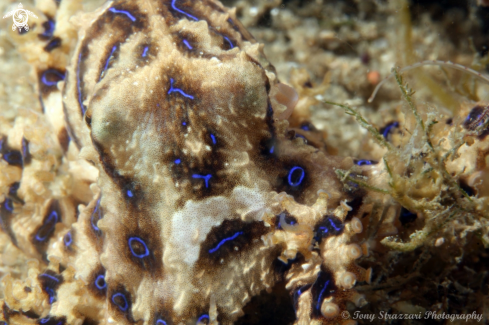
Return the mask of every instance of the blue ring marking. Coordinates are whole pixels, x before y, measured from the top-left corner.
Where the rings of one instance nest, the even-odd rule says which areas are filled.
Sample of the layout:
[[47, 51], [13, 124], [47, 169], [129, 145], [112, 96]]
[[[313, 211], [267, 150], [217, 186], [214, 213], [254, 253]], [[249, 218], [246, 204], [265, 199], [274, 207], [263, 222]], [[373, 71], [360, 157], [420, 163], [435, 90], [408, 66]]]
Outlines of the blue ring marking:
[[5, 209], [10, 212], [13, 212], [14, 208], [13, 206], [13, 202], [10, 198], [6, 198], [4, 202], [3, 203]]
[[[473, 120], [478, 120], [480, 117], [484, 112], [483, 109], [481, 112], [480, 110], [478, 115], [474, 117], [475, 113], [477, 113], [478, 110], [477, 109], [474, 113], [474, 110], [473, 108], [469, 113], [464, 121], [464, 124], [469, 124], [473, 122]], [[482, 125], [483, 120], [478, 124], [478, 126]]]
[[373, 164], [372, 161], [364, 159], [360, 160], [359, 160], [355, 163], [360, 166], [365, 165], [371, 165]]
[[126, 193], [129, 198], [130, 198], [134, 197], [134, 193], [130, 190], [127, 190]]
[[[100, 290], [102, 290], [106, 288], [107, 286], [107, 284], [105, 280], [105, 276], [104, 275], [100, 275], [95, 279], [94, 283], [96, 287]], [[100, 285], [99, 282], [101, 280], [103, 281], [103, 285]]]
[[318, 297], [318, 301], [316, 307], [317, 310], [320, 310], [321, 298], [328, 285], [330, 281], [328, 279], [325, 284]]
[[193, 174], [192, 177], [197, 179], [201, 178], [199, 179], [204, 179], [205, 181], [205, 187], [208, 188], [209, 183], [208, 183], [210, 178], [213, 176], [211, 174], [205, 175]]
[[387, 138], [387, 137], [392, 129], [399, 126], [399, 124], [398, 122], [395, 122], [388, 124], [385, 128], [383, 132], [383, 136], [386, 140]]
[[50, 317], [47, 317], [40, 320], [41, 325], [42, 324], [43, 324], [47, 323], [50, 319]]
[[144, 47], [142, 55], [142, 57], [146, 57], [147, 53], [149, 49], [149, 46], [145, 46], [147, 47]]
[[20, 152], [16, 150], [12, 150], [4, 154], [3, 155], [3, 159], [8, 162], [7, 163], [11, 165], [15, 165], [22, 166], [23, 162], [22, 156]]
[[173, 162], [176, 164], [180, 164], [181, 163], [181, 159], [177, 159]]
[[217, 251], [225, 242], [233, 240], [238, 237], [238, 236], [243, 234], [243, 232], [241, 231], [238, 232], [233, 235], [234, 236], [228, 237], [220, 241], [216, 247], [209, 250], [210, 255], [211, 254]]
[[175, 4], [176, 0], [173, 0], [171, 5], [174, 10], [180, 13], [185, 15], [190, 18], [196, 21], [200, 20], [198, 18], [191, 15], [182, 10], [181, 10], [175, 6]]
[[[93, 212], [92, 213], [90, 221], [92, 226], [93, 227], [95, 231], [101, 231], [93, 221], [93, 215], [94, 217], [95, 213], [99, 213], [99, 208], [100, 198], [97, 202], [97, 203]], [[97, 221], [101, 219], [99, 217], [99, 219]]]
[[[121, 311], [126, 312], [129, 306], [126, 298], [124, 294], [122, 293], [117, 293], [113, 294], [111, 299], [112, 301]], [[124, 301], [124, 305], [122, 306], [117, 303], [116, 304], [115, 298], [116, 298], [121, 296]]]
[[68, 233], [67, 232], [63, 238], [64, 243], [67, 247], [71, 246], [72, 242], [73, 242], [71, 232], [70, 230]]
[[105, 66], [100, 75], [99, 80], [100, 81], [103, 77], [101, 76], [105, 76], [105, 72], [107, 71], [108, 66], [110, 62], [110, 60], [113, 54], [117, 48], [117, 45], [114, 45], [112, 49], [110, 54], [107, 59], [106, 62]]
[[[133, 255], [134, 256], [138, 258], [143, 258], [149, 256], [150, 252], [147, 246], [143, 240], [138, 237], [130, 237], [128, 241], [128, 243], [130, 250]], [[145, 250], [145, 252], [141, 254], [136, 254], [133, 249], [132, 246], [132, 242], [135, 241], [136, 241], [144, 246]]]
[[229, 43], [231, 49], [235, 48], [234, 47], [234, 46], [229, 38], [225, 36], [222, 37]]
[[[297, 186], [300, 185], [304, 178], [305, 174], [304, 168], [295, 166], [289, 172], [288, 177], [288, 181], [289, 185], [293, 186]], [[292, 175], [295, 170], [299, 170], [301, 171], [301, 175], [298, 181], [294, 182], [292, 180]]]
[[212, 134], [210, 134], [210, 136], [214, 145], [216, 144], [216, 139], [214, 135]]
[[79, 102], [82, 115], [83, 117], [85, 113], [84, 105], [83, 104], [81, 86], [80, 71], [80, 67], [82, 55], [81, 51], [78, 58], [76, 77], [77, 81], [78, 100]]
[[53, 36], [53, 34], [55, 27], [55, 22], [51, 20], [49, 20], [42, 24], [42, 25], [45, 30], [42, 34], [38, 35], [49, 39]]
[[56, 211], [52, 211], [45, 223], [41, 227], [35, 237], [35, 239], [41, 242], [47, 239], [47, 238], [51, 233], [51, 231], [48, 231], [48, 235], [47, 233], [46, 236], [42, 237], [39, 236], [39, 233], [43, 228], [46, 224], [50, 223], [50, 221], [54, 218], [55, 221], [54, 222], [52, 227], [53, 229], [55, 225], [58, 221], [58, 215]]
[[136, 20], [136, 18], [132, 15], [128, 11], [118, 10], [114, 8], [111, 8], [108, 10], [114, 13], [120, 13], [126, 15], [131, 21], [135, 22]]
[[197, 324], [204, 321], [205, 320], [209, 320], [209, 315], [205, 314], [203, 314], [203, 315], [198, 318], [200, 319], [198, 319], [196, 324]]
[[163, 325], [167, 325], [167, 324], [164, 320], [160, 319], [159, 318], [156, 322], [156, 325], [161, 325], [159, 324]]
[[192, 50], [193, 48], [190, 44], [186, 39], [183, 39], [183, 43], [186, 45], [189, 50]]
[[[44, 71], [41, 77], [41, 82], [47, 86], [56, 86], [59, 81], [63, 80], [64, 80], [65, 76], [65, 75], [58, 71], [54, 69], [49, 69], [45, 71]], [[55, 82], [47, 80], [47, 75], [50, 74], [54, 75], [59, 78], [60, 78], [60, 80]]]
[[56, 37], [49, 41], [49, 42], [44, 48], [44, 50], [49, 52], [56, 48], [60, 46], [61, 42], [61, 39], [57, 37]]
[[169, 94], [173, 92], [177, 92], [181, 94], [183, 96], [187, 98], [194, 99], [194, 96], [190, 95], [186, 93], [182, 90], [178, 88], [173, 88], [173, 84], [174, 80], [173, 78], [170, 78], [170, 88], [167, 94]]

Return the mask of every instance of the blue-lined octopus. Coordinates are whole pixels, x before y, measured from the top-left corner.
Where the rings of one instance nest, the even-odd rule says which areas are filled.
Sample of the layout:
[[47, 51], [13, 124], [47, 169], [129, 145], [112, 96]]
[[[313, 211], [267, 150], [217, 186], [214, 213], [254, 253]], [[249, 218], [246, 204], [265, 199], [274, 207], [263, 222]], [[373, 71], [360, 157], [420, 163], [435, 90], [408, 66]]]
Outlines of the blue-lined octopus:
[[357, 266], [354, 261], [368, 251], [356, 244], [364, 226], [358, 217], [368, 208], [361, 203], [367, 191], [360, 188], [345, 190], [334, 169], [371, 168], [372, 161], [330, 156], [323, 147], [303, 140], [317, 132], [307, 124], [295, 134], [287, 121], [298, 98], [294, 90], [278, 80], [274, 68], [263, 55], [263, 48], [239, 22], [234, 12], [215, 0], [109, 1], [93, 13], [79, 14], [80, 1], [45, 2], [38, 6], [45, 19], [31, 34], [19, 35], [19, 49], [27, 47], [38, 56], [30, 57], [38, 82], [39, 112], [24, 112], [1, 130], [1, 228], [7, 237], [27, 258], [27, 276], [19, 280], [8, 274], [4, 279], [3, 322], [10, 324], [207, 324], [260, 323], [252, 320], [263, 301], [281, 301], [271, 312], [280, 324], [351, 324], [340, 316], [348, 300], [361, 307], [366, 300], [354, 290], [355, 283], [370, 280], [370, 271]]

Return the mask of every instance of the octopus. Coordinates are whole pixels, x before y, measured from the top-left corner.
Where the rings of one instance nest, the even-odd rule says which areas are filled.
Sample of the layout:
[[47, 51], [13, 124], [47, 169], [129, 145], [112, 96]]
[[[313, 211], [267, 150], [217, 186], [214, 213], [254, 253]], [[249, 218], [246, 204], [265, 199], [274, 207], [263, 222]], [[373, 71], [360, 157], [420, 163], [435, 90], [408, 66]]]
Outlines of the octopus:
[[[292, 114], [299, 99], [296, 90], [279, 80], [275, 69], [265, 56], [262, 47], [238, 20], [235, 10], [226, 8], [217, 0], [110, 1], [91, 13], [78, 13], [81, 1], [45, 3], [46, 21], [20, 45], [38, 49], [42, 56], [29, 58], [36, 74], [41, 112], [19, 114], [14, 123], [2, 122], [0, 149], [1, 228], [9, 241], [8, 249], [22, 251], [26, 258], [27, 276], [19, 280], [8, 274], [4, 277], [3, 323], [60, 325], [65, 324], [231, 324], [254, 317], [254, 309], [271, 308], [266, 301], [285, 300], [284, 322], [298, 324], [356, 324], [342, 316], [349, 303], [362, 308], [367, 302], [364, 295], [355, 290], [356, 283], [370, 284], [372, 270], [357, 265], [356, 260], [370, 252], [364, 236], [373, 202], [385, 202], [381, 194], [358, 185], [362, 179], [378, 174], [385, 167], [375, 161], [330, 155], [320, 133], [310, 124], [294, 125]], [[463, 125], [472, 132], [487, 119], [488, 107], [481, 105]], [[395, 121], [380, 131], [387, 140], [400, 125]], [[349, 183], [337, 176], [337, 170], [350, 170]], [[413, 221], [407, 209], [402, 210], [405, 221]], [[385, 172], [377, 183], [387, 184]]]

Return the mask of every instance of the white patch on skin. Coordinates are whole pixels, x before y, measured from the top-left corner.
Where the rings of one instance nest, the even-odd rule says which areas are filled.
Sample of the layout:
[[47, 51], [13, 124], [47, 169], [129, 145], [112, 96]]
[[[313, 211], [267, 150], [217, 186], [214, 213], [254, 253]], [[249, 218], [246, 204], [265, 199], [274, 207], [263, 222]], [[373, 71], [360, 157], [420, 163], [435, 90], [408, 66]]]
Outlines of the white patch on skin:
[[266, 203], [262, 194], [256, 189], [239, 186], [234, 188], [230, 198], [221, 196], [208, 198], [202, 201], [188, 201], [183, 209], [174, 214], [172, 220], [172, 235], [170, 241], [172, 245], [165, 250], [165, 254], [181, 257], [186, 264], [192, 266], [198, 259], [201, 245], [213, 227], [218, 226], [226, 219], [231, 219], [238, 213], [242, 219], [247, 219], [260, 220], [266, 207]]

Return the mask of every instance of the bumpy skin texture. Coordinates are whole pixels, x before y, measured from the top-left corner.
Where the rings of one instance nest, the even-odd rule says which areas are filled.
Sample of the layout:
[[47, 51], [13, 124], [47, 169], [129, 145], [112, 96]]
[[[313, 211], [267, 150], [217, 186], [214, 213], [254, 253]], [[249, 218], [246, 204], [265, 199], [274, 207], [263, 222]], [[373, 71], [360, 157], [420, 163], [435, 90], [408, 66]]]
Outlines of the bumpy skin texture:
[[[274, 94], [281, 91], [274, 69], [263, 55], [262, 48], [238, 22], [234, 13], [213, 0], [195, 1], [129, 1], [109, 2], [93, 13], [81, 15], [71, 20], [80, 32], [68, 65], [54, 58], [70, 52], [69, 41], [49, 52], [48, 64], [38, 64], [39, 89], [49, 124], [44, 133], [30, 134], [22, 128], [35, 122], [20, 122], [4, 135], [2, 151], [7, 179], [1, 179], [5, 195], [2, 227], [17, 247], [41, 263], [30, 262], [28, 279], [21, 282], [5, 277], [6, 291], [3, 318], [13, 324], [134, 324], [231, 324], [244, 314], [242, 309], [254, 297], [272, 289], [279, 281], [285, 281], [296, 311], [298, 324], [341, 322], [340, 312], [349, 300], [361, 306], [363, 298], [352, 289], [356, 281], [369, 281], [370, 273], [353, 263], [363, 252], [351, 239], [362, 232], [362, 223], [354, 216], [362, 214], [363, 190], [345, 192], [333, 168], [351, 169], [353, 159], [328, 156], [322, 149], [311, 146], [288, 132], [287, 109]], [[76, 4], [63, 4], [58, 13], [59, 20], [76, 9]], [[51, 185], [36, 191], [38, 176], [43, 171]], [[18, 151], [20, 163], [7, 159], [5, 154]], [[42, 148], [47, 150], [29, 150], [29, 141]], [[22, 178], [20, 188], [12, 192], [12, 186]], [[354, 211], [345, 202], [357, 202]], [[43, 266], [49, 260], [48, 270]]]

